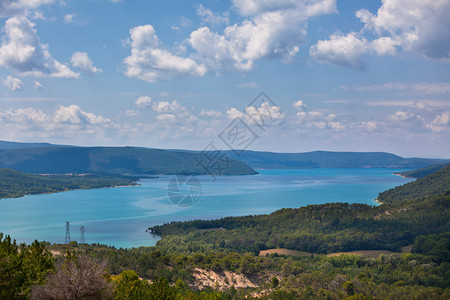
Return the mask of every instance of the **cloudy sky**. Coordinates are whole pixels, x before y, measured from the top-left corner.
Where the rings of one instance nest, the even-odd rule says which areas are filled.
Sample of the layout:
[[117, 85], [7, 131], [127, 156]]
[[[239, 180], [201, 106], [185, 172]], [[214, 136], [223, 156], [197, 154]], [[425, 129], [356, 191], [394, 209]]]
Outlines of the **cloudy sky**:
[[[159, 148], [178, 148], [202, 150], [212, 142], [218, 148], [229, 149], [223, 138], [230, 123], [237, 118], [257, 137], [248, 145], [248, 149], [284, 152], [301, 152], [314, 150], [385, 151], [404, 156], [450, 157], [450, 0], [233, 0], [229, 1], [139, 0], [0, 0], [0, 140], [86, 145], [129, 145]], [[256, 99], [261, 91], [268, 95]]]

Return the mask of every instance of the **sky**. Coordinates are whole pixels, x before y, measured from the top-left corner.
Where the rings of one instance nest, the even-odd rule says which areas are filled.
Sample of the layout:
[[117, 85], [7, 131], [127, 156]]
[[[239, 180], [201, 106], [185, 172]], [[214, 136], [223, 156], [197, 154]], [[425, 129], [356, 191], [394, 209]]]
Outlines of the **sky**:
[[[318, 150], [345, 151], [384, 151], [407, 157], [450, 157], [450, 0], [268, 0], [194, 1], [170, 0], [0, 0], [0, 140], [80, 145], [131, 146], [170, 149], [246, 149], [280, 152], [302, 152]], [[246, 136], [237, 138], [232, 132]]]

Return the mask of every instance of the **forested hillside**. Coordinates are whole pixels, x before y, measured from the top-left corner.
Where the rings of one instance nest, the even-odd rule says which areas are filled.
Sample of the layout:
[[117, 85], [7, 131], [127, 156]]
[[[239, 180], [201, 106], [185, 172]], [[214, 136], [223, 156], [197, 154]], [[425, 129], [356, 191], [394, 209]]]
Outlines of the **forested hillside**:
[[184, 152], [132, 147], [41, 147], [39, 148], [29, 148], [0, 150], [0, 168], [9, 168], [28, 173], [50, 174], [83, 173], [93, 172], [127, 174], [172, 174], [197, 175], [201, 174], [242, 175], [257, 174], [254, 170], [243, 162], [229, 158], [219, 157], [214, 163], [208, 162], [206, 157], [201, 153]]
[[388, 204], [397, 204], [407, 200], [414, 199], [431, 195], [438, 195], [450, 190], [450, 165], [446, 165], [446, 166], [431, 174], [404, 185], [393, 188], [381, 193], [377, 198], [380, 202]]
[[[415, 169], [425, 167], [434, 164], [443, 163], [449, 160], [437, 159], [415, 158], [404, 158], [390, 153], [380, 152], [343, 152], [317, 151], [301, 153], [285, 153], [263, 152], [246, 150], [241, 153], [238, 159], [248, 164], [254, 168], [267, 169], [280, 169], [325, 168], [410, 168]], [[230, 157], [234, 157], [232, 151], [229, 152]]]
[[413, 178], [423, 178], [445, 167], [448, 163], [442, 163], [440, 164], [436, 164], [426, 167], [420, 169], [407, 171], [396, 173], [396, 175], [400, 175], [404, 177]]
[[49, 176], [28, 174], [10, 169], [0, 169], [0, 198], [10, 198], [19, 197], [30, 194], [37, 194], [52, 193], [80, 189], [88, 189], [109, 187], [135, 185], [138, 178], [134, 177], [118, 175], [113, 175], [89, 174], [81, 176], [79, 175], [53, 175]]
[[444, 234], [450, 232], [450, 165], [434, 174], [383, 193], [379, 197], [384, 204], [380, 206], [371, 206], [360, 204], [334, 203], [310, 206], [294, 209], [281, 209], [269, 215], [233, 217], [207, 221], [174, 222], [160, 226], [154, 226], [149, 230], [163, 237], [158, 243], [159, 247], [176, 252], [206, 252], [226, 249], [241, 252], [252, 252], [256, 254], [261, 250], [273, 248], [285, 248], [317, 253], [326, 253], [357, 250], [385, 249], [399, 252], [401, 247], [414, 243], [415, 238], [423, 235]]

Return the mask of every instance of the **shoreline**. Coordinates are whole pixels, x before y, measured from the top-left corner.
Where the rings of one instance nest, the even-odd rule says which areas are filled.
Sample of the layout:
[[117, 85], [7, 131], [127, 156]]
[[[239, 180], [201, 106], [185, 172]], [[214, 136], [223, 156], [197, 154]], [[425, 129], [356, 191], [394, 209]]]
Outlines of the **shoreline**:
[[101, 187], [83, 188], [69, 189], [58, 191], [51, 192], [37, 193], [29, 193], [22, 195], [14, 197], [3, 197], [5, 198], [0, 197], [0, 201], [6, 199], [15, 199], [22, 198], [26, 196], [37, 195], [47, 195], [61, 193], [73, 191], [89, 190], [98, 189], [119, 188], [117, 187], [132, 187], [141, 185], [136, 182], [134, 182], [128, 185], [107, 186]]
[[379, 201], [377, 197], [376, 199], [374, 199], [375, 202], [381, 205], [384, 203], [380, 201]]

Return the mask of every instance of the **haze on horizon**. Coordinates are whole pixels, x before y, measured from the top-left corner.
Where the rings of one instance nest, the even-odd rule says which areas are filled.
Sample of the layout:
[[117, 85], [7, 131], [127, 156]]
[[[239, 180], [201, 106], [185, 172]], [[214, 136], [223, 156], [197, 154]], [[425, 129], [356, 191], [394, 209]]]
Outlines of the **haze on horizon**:
[[[108, 0], [95, 1], [55, 0], [7, 0], [0, 2], [0, 140], [79, 145], [127, 145], [154, 148], [203, 150], [213, 141], [217, 148], [229, 149], [219, 136], [236, 117], [245, 122], [257, 137], [247, 149], [281, 152], [302, 152], [318, 150], [345, 151], [384, 151], [407, 157], [449, 157], [450, 139], [450, 1], [414, 0], [353, 1], [335, 0], [281, 0], [184, 1]], [[250, 116], [260, 113], [270, 113], [269, 122], [259, 127]], [[263, 90], [271, 101], [251, 103]]]

